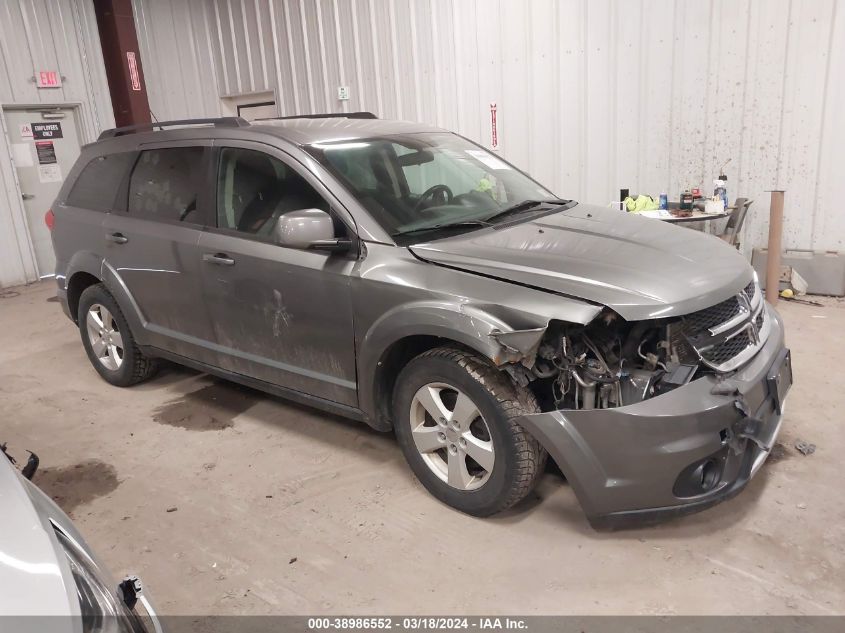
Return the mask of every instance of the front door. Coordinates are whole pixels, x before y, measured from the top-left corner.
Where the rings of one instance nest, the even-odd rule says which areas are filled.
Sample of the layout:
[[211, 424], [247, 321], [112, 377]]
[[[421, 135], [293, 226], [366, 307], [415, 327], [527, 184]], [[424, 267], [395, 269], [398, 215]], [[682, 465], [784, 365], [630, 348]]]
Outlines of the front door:
[[74, 108], [43, 108], [39, 109], [8, 109], [4, 111], [10, 139], [10, 145], [24, 203], [29, 231], [40, 277], [52, 276], [55, 272], [55, 260], [50, 233], [45, 223], [44, 218], [57, 196], [65, 177], [79, 155], [80, 144]]
[[[356, 261], [346, 255], [287, 248], [273, 243], [271, 229], [278, 215], [302, 208], [319, 208], [330, 211], [325, 190], [284, 154], [257, 144], [244, 143], [216, 149], [216, 224], [200, 236], [205, 297], [214, 326], [222, 367], [230, 371], [350, 406], [357, 406], [353, 321], [350, 292], [350, 276]], [[349, 230], [340, 220], [335, 221], [338, 236]]]

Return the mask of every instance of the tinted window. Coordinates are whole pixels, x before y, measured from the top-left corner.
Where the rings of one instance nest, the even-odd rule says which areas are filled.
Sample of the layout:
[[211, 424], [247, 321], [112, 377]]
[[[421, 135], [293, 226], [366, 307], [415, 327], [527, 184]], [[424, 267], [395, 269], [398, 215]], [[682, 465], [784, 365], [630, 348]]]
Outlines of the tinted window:
[[198, 185], [201, 181], [203, 147], [181, 147], [163, 149], [149, 150], [141, 152], [130, 181], [128, 211], [134, 213], [151, 216], [163, 220], [202, 223], [197, 210], [198, 192]]
[[78, 177], [66, 199], [66, 204], [77, 207], [100, 211], [109, 211], [113, 207], [117, 192], [125, 175], [137, 155], [133, 151], [102, 156], [94, 159], [87, 164]]
[[269, 236], [276, 220], [280, 215], [295, 210], [313, 208], [329, 211], [328, 204], [305, 179], [278, 159], [258, 151], [235, 148], [225, 148], [221, 150], [217, 182], [217, 219], [218, 227], [252, 234]]

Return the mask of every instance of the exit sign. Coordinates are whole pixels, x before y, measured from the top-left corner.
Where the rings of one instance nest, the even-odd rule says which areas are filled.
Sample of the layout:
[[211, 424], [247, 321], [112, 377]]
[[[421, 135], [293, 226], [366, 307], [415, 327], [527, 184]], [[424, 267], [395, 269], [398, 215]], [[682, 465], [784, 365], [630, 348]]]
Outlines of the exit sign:
[[37, 88], [59, 88], [62, 84], [60, 74], [56, 71], [38, 71], [35, 75]]

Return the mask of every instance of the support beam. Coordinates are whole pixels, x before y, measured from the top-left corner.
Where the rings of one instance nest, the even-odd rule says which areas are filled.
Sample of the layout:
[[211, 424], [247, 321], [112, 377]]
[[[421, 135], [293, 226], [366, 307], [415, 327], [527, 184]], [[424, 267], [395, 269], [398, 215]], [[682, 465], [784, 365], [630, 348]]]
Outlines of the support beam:
[[131, 0], [94, 0], [94, 5], [115, 121], [117, 127], [151, 122], [151, 116], [140, 56]]

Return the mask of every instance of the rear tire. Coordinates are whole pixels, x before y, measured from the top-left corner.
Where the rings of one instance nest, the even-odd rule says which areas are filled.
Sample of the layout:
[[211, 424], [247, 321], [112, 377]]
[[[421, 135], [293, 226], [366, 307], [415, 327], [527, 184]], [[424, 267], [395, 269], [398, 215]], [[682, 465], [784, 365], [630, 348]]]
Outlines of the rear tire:
[[83, 345], [91, 363], [103, 379], [115, 386], [127, 387], [148, 379], [155, 373], [158, 367], [157, 360], [144, 355], [139, 348], [124, 315], [116, 301], [103, 284], [95, 284], [85, 289], [80, 297], [77, 318]]
[[444, 347], [428, 351], [410, 361], [399, 375], [393, 401], [396, 436], [411, 469], [430, 493], [445, 503], [465, 513], [481, 517], [493, 515], [519, 502], [532, 490], [545, 466], [547, 452], [514, 420], [520, 416], [540, 412], [536, 400], [529, 390], [516, 385], [502, 372], [480, 357], [460, 349]]

